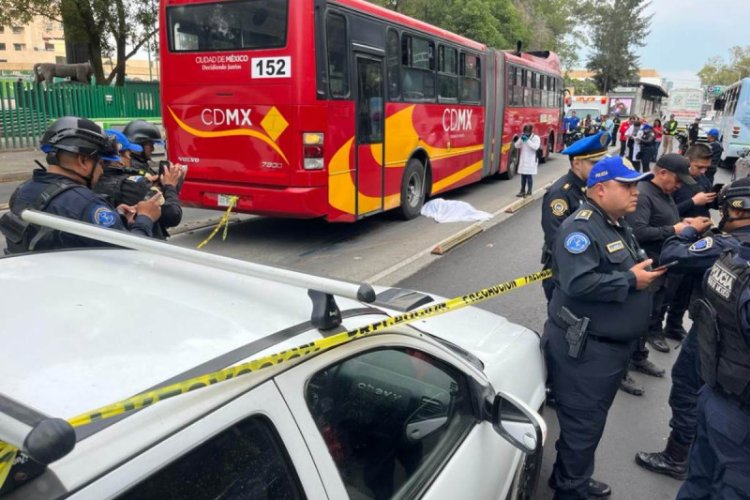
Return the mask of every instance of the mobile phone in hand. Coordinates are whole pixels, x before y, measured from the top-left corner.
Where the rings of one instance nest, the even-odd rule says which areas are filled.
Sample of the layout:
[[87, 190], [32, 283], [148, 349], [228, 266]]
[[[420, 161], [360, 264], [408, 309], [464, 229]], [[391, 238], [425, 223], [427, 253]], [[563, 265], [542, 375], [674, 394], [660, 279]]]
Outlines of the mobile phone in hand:
[[654, 271], [660, 271], [666, 269], [668, 269], [678, 264], [680, 262], [676, 260], [664, 264], [659, 266], [654, 269]]
[[165, 172], [165, 171], [169, 166], [170, 162], [166, 160], [160, 160], [158, 166], [158, 175], [161, 177]]

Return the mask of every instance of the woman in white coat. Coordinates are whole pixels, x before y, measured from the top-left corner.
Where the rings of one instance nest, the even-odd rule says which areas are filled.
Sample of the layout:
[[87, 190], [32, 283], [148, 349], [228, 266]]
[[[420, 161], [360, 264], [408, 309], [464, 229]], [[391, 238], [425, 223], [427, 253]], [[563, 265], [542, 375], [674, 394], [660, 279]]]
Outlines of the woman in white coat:
[[514, 147], [520, 150], [520, 155], [518, 168], [518, 172], [521, 176], [521, 191], [515, 196], [520, 197], [531, 196], [533, 184], [532, 176], [537, 174], [538, 164], [537, 151], [541, 144], [541, 140], [539, 136], [533, 133], [533, 125], [529, 124], [524, 126], [522, 135], [514, 143]]

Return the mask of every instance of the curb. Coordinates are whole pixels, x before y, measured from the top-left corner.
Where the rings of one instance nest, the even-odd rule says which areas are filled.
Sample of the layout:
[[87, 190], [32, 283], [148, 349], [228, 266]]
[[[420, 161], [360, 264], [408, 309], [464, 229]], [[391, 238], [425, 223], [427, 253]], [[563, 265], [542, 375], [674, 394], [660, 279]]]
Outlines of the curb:
[[0, 183], [23, 181], [31, 178], [32, 174], [27, 172], [20, 172], [16, 173], [4, 174], [0, 175]]
[[519, 212], [522, 207], [529, 205], [537, 200], [542, 198], [547, 189], [554, 183], [550, 182], [533, 192], [531, 197], [520, 200], [516, 200], [493, 213], [491, 218], [485, 221], [476, 222], [467, 227], [463, 228], [452, 235], [400, 262], [361, 281], [382, 286], [393, 286], [400, 281], [416, 273], [438, 259], [440, 255], [433, 254], [434, 249], [445, 246], [459, 239], [462, 243], [503, 222]]
[[[214, 226], [219, 223], [223, 216], [223, 214], [218, 216], [196, 221], [189, 222], [178, 226], [170, 230], [170, 236], [173, 236]], [[238, 216], [234, 216], [229, 219], [228, 224], [235, 224], [242, 221]]]

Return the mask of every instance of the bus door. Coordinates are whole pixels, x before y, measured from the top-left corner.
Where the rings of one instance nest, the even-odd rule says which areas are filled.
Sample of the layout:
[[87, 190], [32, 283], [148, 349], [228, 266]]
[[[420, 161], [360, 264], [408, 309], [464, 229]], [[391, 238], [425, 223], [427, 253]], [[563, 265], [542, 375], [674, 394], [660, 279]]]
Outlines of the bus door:
[[356, 158], [357, 216], [363, 216], [369, 213], [383, 210], [384, 182], [384, 134], [385, 112], [384, 91], [385, 93], [383, 58], [369, 54], [355, 53], [356, 75]]

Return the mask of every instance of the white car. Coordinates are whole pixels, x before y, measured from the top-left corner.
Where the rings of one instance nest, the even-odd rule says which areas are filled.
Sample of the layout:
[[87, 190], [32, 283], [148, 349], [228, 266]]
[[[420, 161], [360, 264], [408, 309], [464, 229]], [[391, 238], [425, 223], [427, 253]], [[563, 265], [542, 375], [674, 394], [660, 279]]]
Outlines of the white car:
[[[378, 288], [374, 303], [368, 285], [355, 285], [236, 261], [44, 215], [69, 229], [138, 249], [89, 249], [0, 257], [0, 290], [3, 311], [0, 326], [0, 439], [22, 448], [3, 487], [1, 499], [210, 498], [307, 499], [487, 499], [530, 498], [538, 478], [546, 427], [538, 414], [545, 397], [545, 371], [537, 333], [489, 312], [469, 307], [350, 341], [342, 345], [168, 399], [148, 407], [75, 428], [54, 417], [68, 418], [137, 394], [366, 325], [434, 302], [439, 298], [392, 288]], [[330, 290], [344, 290], [334, 298], [342, 317], [338, 327]], [[314, 327], [334, 318], [327, 331]], [[310, 299], [308, 287], [320, 292]]]

